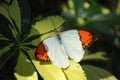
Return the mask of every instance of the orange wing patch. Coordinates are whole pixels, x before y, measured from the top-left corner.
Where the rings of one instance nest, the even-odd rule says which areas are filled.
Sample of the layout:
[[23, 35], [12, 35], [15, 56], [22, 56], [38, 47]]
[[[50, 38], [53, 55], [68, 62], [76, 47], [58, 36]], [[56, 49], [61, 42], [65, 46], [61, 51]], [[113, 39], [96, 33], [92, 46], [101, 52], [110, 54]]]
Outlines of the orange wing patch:
[[50, 59], [47, 55], [47, 52], [44, 47], [43, 43], [40, 43], [37, 48], [36, 51], [36, 52], [35, 56], [37, 60], [44, 61], [50, 61]]
[[89, 46], [92, 42], [93, 41], [93, 37], [92, 34], [86, 31], [82, 30], [78, 30], [80, 37], [80, 39], [82, 43], [84, 49]]

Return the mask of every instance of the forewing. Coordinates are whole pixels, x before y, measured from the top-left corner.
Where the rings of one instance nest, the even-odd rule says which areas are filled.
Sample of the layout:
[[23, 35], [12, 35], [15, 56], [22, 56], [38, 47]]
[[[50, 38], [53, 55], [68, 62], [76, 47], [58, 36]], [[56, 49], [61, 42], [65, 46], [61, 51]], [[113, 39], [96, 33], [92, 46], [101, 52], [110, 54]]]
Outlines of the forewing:
[[48, 58], [47, 51], [45, 49], [44, 44], [41, 42], [36, 49], [35, 58], [37, 60], [44, 61], [48, 61], [46, 62], [50, 61], [49, 56]]
[[65, 48], [67, 53], [71, 59], [72, 58], [74, 61], [78, 62], [82, 59], [85, 51], [84, 50], [82, 46], [82, 44], [80, 40], [80, 37], [77, 30], [69, 30], [61, 33], [60, 32], [61, 42]]
[[69, 66], [69, 62], [68, 57], [65, 52], [63, 46], [60, 44], [58, 38], [57, 40], [57, 36], [53, 37], [50, 37], [44, 40], [43, 43], [47, 52], [48, 55], [53, 64], [54, 64], [62, 68], [65, 68]]

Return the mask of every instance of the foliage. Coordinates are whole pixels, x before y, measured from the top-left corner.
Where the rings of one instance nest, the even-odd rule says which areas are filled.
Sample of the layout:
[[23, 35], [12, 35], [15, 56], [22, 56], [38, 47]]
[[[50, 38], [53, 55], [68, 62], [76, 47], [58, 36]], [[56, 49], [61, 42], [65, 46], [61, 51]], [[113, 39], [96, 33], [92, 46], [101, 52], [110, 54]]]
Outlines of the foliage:
[[[0, 48], [0, 79], [3, 80], [12, 80], [16, 79], [12, 76], [14, 76], [14, 69], [17, 62], [17, 59], [19, 54], [24, 54], [25, 56], [27, 50], [35, 48], [35, 46], [31, 44], [31, 41], [37, 38], [38, 36], [39, 38], [39, 35], [35, 35], [31, 36], [28, 37], [28, 35], [30, 31], [30, 24], [31, 26], [30, 19], [30, 8], [28, 2], [25, 0], [24, 1], [20, 0], [19, 1], [15, 0], [4, 0], [6, 1], [1, 1], [0, 4], [1, 4], [0, 7], [0, 11], [1, 9], [0, 14], [0, 45], [1, 43]], [[11, 78], [10, 76], [11, 74]], [[10, 77], [7, 77], [8, 76]]]
[[[120, 14], [120, 10], [119, 12], [120, 6], [120, 0], [113, 0], [106, 0], [102, 2], [101, 0], [60, 0], [62, 1], [57, 0], [52, 3], [48, 1], [36, 0], [37, 1], [30, 0], [29, 2], [26, 0], [1, 0], [0, 3], [0, 79], [3, 80], [23, 80], [32, 80], [30, 79], [39, 80], [43, 80], [43, 78], [47, 80], [53, 79], [57, 79], [59, 77], [56, 76], [62, 76], [59, 79], [66, 80], [66, 76], [69, 76], [67, 77], [68, 79], [77, 78], [81, 77], [85, 79], [87, 75], [87, 80], [96, 80], [100, 79], [111, 80], [116, 80], [116, 76], [119, 80], [120, 78], [120, 70], [119, 68], [120, 64], [118, 63], [120, 55], [119, 56], [120, 48]], [[63, 30], [74, 29], [84, 29], [89, 31], [94, 34], [97, 38], [97, 41], [89, 47], [86, 51], [85, 57], [84, 57], [80, 63], [82, 67], [77, 63], [71, 62], [73, 66], [67, 70], [63, 70], [55, 67], [54, 65], [46, 63], [41, 65], [40, 63], [34, 60], [34, 58], [35, 50], [37, 46], [41, 41], [49, 36], [55, 35], [54, 30], [57, 29]], [[56, 15], [56, 14], [60, 16], [49, 16], [52, 15]], [[48, 10], [49, 7], [49, 12], [43, 10]], [[43, 17], [48, 16], [50, 17], [45, 18]], [[109, 6], [110, 3], [113, 6]], [[37, 18], [36, 20], [36, 16], [37, 14]], [[91, 64], [92, 66], [88, 65]], [[76, 72], [76, 75], [72, 75], [75, 74]], [[42, 2], [40, 3], [37, 2]], [[46, 73], [43, 72], [48, 72]]]

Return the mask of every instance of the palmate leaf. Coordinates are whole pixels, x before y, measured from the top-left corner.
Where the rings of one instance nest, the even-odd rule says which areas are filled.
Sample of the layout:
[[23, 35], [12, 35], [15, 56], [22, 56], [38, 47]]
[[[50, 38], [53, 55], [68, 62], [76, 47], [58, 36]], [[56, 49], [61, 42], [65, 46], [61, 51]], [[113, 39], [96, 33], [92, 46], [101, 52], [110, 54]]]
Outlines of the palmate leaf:
[[[19, 51], [19, 47], [18, 42], [20, 41], [17, 41], [18, 39], [17, 40], [18, 36], [18, 32], [17, 31], [19, 30], [16, 30], [16, 26], [13, 19], [11, 17], [9, 13], [9, 11], [10, 11], [8, 7], [9, 7], [10, 4], [6, 4], [6, 5], [2, 3], [0, 3], [4, 5], [0, 5], [0, 7], [2, 10], [0, 12], [0, 19], [1, 17], [0, 22], [0, 32], [1, 36], [0, 41], [2, 45], [0, 45], [1, 49], [0, 52], [1, 57], [0, 55], [0, 71], [1, 69], [4, 65], [11, 57], [19, 52], [18, 49]], [[18, 0], [12, 0], [11, 3], [16, 1]], [[15, 4], [17, 4], [16, 2]], [[12, 3], [11, 5], [13, 5]], [[16, 7], [18, 7], [17, 5]]]
[[[21, 22], [20, 9], [18, 3], [18, 1], [16, 0], [11, 0], [10, 2], [11, 4], [0, 3], [3, 5], [0, 5], [0, 10], [1, 8], [0, 13], [0, 44], [1, 42], [0, 49], [0, 70], [4, 65], [13, 55], [18, 54], [19, 54], [19, 51], [22, 45], [22, 41], [20, 41], [24, 39], [20, 39], [21, 31]], [[31, 47], [30, 44], [29, 46]], [[22, 12], [22, 9], [21, 10]], [[25, 22], [24, 23], [25, 25]], [[28, 25], [28, 22], [27, 23]]]
[[[17, 15], [18, 13], [17, 13], [17, 9], [14, 9], [14, 11], [9, 10], [11, 9], [11, 7], [15, 7], [15, 8], [18, 8], [18, 6], [16, 6], [14, 4], [17, 4], [17, 0], [11, 0], [9, 4], [7, 3], [5, 4], [5, 3], [1, 3], [2, 5], [0, 5], [1, 11], [0, 12], [8, 20], [9, 24], [10, 27], [9, 27], [11, 30], [10, 30], [12, 33], [11, 33], [16, 40], [18, 36], [18, 32], [20, 31], [18, 29], [16, 25], [15, 19], [14, 20], [15, 16], [14, 17], [12, 15], [16, 14]], [[19, 16], [16, 16], [16, 18], [20, 19], [18, 17], [20, 17], [20, 15]], [[14, 12], [14, 14], [12, 14], [11, 12]], [[11, 4], [10, 3], [11, 3]], [[11, 13], [11, 14], [10, 14]], [[20, 14], [20, 13], [19, 13]], [[11, 15], [12, 14], [12, 15]], [[11, 17], [12, 16], [12, 17]]]
[[[27, 11], [29, 15], [30, 12], [28, 10], [26, 10], [28, 7], [25, 6], [25, 3], [28, 3], [24, 0], [23, 1], [25, 1], [25, 3], [23, 3], [21, 2], [22, 0], [21, 0], [18, 2], [18, 0], [12, 0], [10, 1], [10, 4], [1, 3], [2, 5], [0, 5], [0, 8], [1, 10], [0, 10], [0, 43], [2, 44], [0, 45], [0, 71], [1, 72], [0, 75], [2, 74], [1, 70], [2, 71], [2, 69], [4, 69], [5, 68], [5, 70], [9, 70], [9, 71], [6, 71], [11, 73], [5, 74], [3, 73], [3, 75], [8, 76], [8, 79], [10, 77], [9, 74], [15, 73], [13, 71], [10, 70], [6, 66], [10, 65], [10, 63], [7, 62], [11, 61], [12, 58], [14, 55], [23, 54], [23, 58], [22, 59], [24, 59], [24, 55], [22, 50], [22, 48], [24, 48], [24, 50], [26, 50], [27, 51], [28, 49], [33, 49], [35, 46], [31, 44], [30, 43], [34, 39], [38, 37], [35, 37], [35, 35], [31, 37], [30, 37], [28, 39], [25, 40], [29, 42], [24, 42], [25, 39], [22, 38], [26, 38], [29, 32], [30, 29], [30, 27], [28, 27], [30, 21], [30, 18], [29, 18], [30, 16], [27, 16], [27, 17], [22, 16], [22, 19], [21, 19], [21, 13], [20, 13], [20, 10], [21, 12], [24, 12], [24, 11], [22, 11], [23, 9], [21, 9], [21, 6], [22, 6], [22, 8], [26, 7], [24, 10], [26, 10], [26, 14], [27, 14]], [[17, 57], [15, 57], [15, 61], [12, 62], [14, 64], [14, 66], [11, 65], [11, 66], [8, 67], [13, 69], [12, 70], [14, 70], [15, 65], [17, 61]], [[18, 79], [21, 79], [20, 77], [22, 77], [22, 76], [16, 75], [19, 76], [19, 78], [17, 77]], [[36, 77], [37, 80], [37, 75], [36, 74], [34, 78]], [[22, 36], [24, 34], [24, 37], [19, 37]], [[21, 5], [24, 4], [24, 7]], [[32, 64], [30, 63], [30, 65], [29, 66], [31, 66]], [[1, 76], [0, 76], [0, 79], [2, 79]], [[24, 13], [22, 13], [22, 15], [24, 15]], [[24, 27], [24, 31], [22, 27]], [[22, 23], [21, 23], [21, 20], [22, 20]], [[33, 78], [33, 76], [31, 76]], [[20, 3], [20, 6], [19, 6]], [[18, 61], [19, 64], [19, 61]], [[26, 73], [27, 73], [27, 70]], [[22, 30], [22, 31], [21, 31]], [[11, 71], [11, 72], [10, 71]], [[28, 72], [29, 73], [29, 72]], [[25, 77], [24, 78], [25, 78]]]

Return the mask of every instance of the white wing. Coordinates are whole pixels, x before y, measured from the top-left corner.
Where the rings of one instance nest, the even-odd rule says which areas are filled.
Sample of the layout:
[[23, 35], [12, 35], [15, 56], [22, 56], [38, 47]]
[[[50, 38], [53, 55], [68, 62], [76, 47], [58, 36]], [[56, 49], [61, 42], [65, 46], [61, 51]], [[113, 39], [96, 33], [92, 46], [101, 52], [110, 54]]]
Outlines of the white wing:
[[68, 31], [67, 31], [60, 33], [61, 41], [66, 50], [66, 51], [70, 58], [72, 58], [74, 61], [79, 62], [83, 57], [85, 51], [83, 50], [82, 43], [81, 43], [79, 35], [77, 30], [70, 30]]
[[44, 40], [43, 43], [45, 46], [46, 44], [45, 48], [47, 49], [47, 53], [49, 57], [53, 64], [59, 67], [64, 68], [68, 67], [69, 65], [68, 55], [65, 54], [65, 51], [62, 45], [60, 44], [58, 38], [57, 40], [57, 36], [53, 37], [50, 37]]

